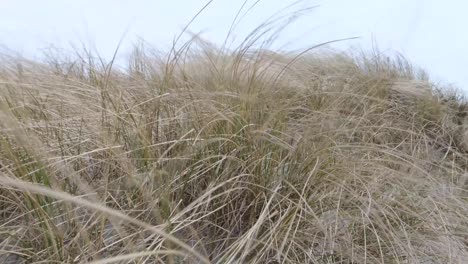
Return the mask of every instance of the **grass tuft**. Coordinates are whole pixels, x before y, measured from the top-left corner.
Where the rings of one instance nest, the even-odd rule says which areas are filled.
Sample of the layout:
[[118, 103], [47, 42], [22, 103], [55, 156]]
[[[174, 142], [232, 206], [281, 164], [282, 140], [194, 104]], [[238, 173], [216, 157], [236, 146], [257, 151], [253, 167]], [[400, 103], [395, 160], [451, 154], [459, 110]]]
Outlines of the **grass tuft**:
[[434, 263], [464, 263], [468, 261], [468, 180], [466, 100], [457, 93], [436, 85], [401, 57], [389, 58], [379, 54], [363, 55], [324, 52], [289, 54], [253, 48], [257, 33], [235, 50], [218, 49], [197, 37], [166, 55], [158, 56], [139, 44], [132, 53], [127, 70], [118, 69], [86, 52], [73, 60], [52, 59], [47, 64], [3, 56], [0, 70], [0, 262], [55, 263]]

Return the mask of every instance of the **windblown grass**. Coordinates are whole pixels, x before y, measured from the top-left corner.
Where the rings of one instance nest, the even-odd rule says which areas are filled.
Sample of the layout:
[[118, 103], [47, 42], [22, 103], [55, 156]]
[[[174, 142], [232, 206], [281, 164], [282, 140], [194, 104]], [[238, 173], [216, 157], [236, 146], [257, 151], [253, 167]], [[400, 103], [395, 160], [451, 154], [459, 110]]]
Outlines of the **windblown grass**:
[[3, 56], [0, 72], [0, 260], [34, 263], [209, 263], [468, 263], [467, 145], [465, 120], [467, 105], [461, 96], [430, 83], [427, 77], [402, 59], [389, 59], [380, 55], [364, 56], [326, 53], [298, 56], [245, 47], [229, 52], [199, 42], [187, 45], [165, 57], [140, 48], [135, 49], [127, 71], [118, 70], [88, 55], [76, 60], [41, 63]]

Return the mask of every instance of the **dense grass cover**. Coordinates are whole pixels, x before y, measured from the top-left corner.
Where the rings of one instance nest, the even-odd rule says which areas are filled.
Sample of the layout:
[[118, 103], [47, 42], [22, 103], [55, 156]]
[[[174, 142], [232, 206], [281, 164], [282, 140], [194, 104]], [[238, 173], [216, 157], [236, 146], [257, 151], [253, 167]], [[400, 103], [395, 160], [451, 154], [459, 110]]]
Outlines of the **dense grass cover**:
[[463, 98], [428, 81], [427, 77], [400, 58], [390, 59], [377, 54], [369, 56], [322, 52], [297, 55], [275, 53], [246, 44], [233, 51], [214, 48], [202, 42], [191, 42], [176, 51], [161, 55], [136, 47], [127, 70], [120, 70], [89, 55], [70, 60], [53, 60], [41, 63], [3, 56], [0, 67], [0, 258], [1, 262], [54, 263], [453, 263], [468, 263], [468, 197], [466, 104]]

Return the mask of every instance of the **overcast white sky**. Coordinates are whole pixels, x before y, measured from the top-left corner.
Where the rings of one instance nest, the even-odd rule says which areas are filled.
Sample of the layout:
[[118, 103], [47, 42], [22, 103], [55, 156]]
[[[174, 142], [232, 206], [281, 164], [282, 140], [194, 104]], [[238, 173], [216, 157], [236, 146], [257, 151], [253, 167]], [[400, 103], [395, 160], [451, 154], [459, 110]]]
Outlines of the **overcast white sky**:
[[[322, 42], [342, 38], [360, 36], [360, 40], [354, 40], [341, 43], [340, 47], [359, 45], [370, 49], [374, 40], [377, 44], [380, 50], [401, 52], [414, 63], [428, 70], [435, 79], [454, 84], [468, 92], [468, 72], [465, 64], [468, 60], [468, 18], [466, 14], [468, 2], [461, 0], [307, 0], [296, 7], [318, 5], [315, 9], [288, 28], [279, 40], [287, 49], [304, 48]], [[35, 56], [44, 48], [52, 44], [64, 48], [70, 48], [69, 42], [93, 44], [104, 57], [110, 57], [125, 32], [124, 51], [137, 37], [141, 37], [158, 48], [166, 48], [185, 25], [204, 4], [207, 0], [58, 0], [0, 0], [0, 44], [5, 46], [26, 56]], [[204, 32], [202, 36], [211, 41], [221, 43], [224, 39], [231, 23], [244, 0], [216, 0], [190, 27], [192, 32]], [[296, 0], [262, 0], [242, 21], [236, 31], [238, 38], [244, 36], [270, 16]], [[249, 0], [247, 6], [252, 5], [256, 0]]]

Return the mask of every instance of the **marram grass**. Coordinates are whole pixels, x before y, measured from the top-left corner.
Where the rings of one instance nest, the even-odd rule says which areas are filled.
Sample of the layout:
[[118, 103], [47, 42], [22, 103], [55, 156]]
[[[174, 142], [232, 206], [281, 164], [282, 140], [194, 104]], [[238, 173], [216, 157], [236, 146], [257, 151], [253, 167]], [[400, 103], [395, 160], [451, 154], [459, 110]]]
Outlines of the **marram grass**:
[[0, 261], [14, 263], [374, 263], [468, 263], [468, 143], [465, 117], [468, 109], [464, 98], [432, 83], [402, 59], [388, 59], [381, 56], [358, 56], [317, 52], [313, 55], [294, 56], [248, 47], [229, 52], [202, 45], [192, 48], [188, 45], [166, 57], [159, 57], [137, 48], [125, 72], [88, 56], [76, 60], [41, 63], [3, 56], [0, 68]]

